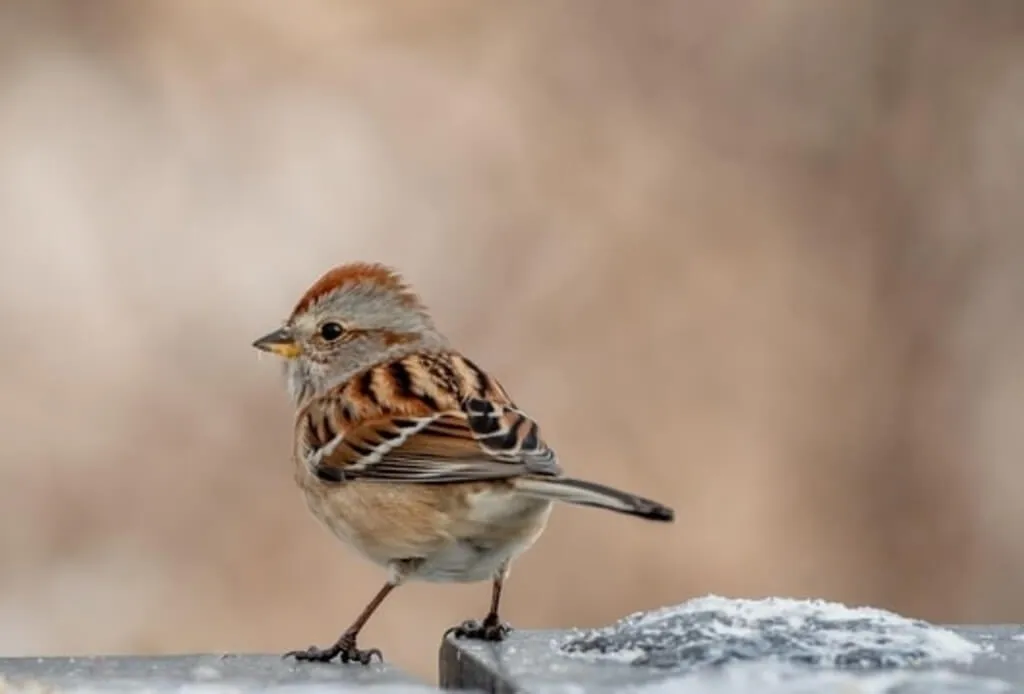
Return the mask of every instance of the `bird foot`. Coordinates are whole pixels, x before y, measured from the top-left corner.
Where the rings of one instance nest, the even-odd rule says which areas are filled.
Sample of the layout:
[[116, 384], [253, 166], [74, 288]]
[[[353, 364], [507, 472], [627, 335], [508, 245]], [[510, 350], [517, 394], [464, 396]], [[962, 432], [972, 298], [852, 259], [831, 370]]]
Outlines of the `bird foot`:
[[512, 630], [511, 626], [500, 621], [496, 618], [486, 618], [482, 623], [476, 620], [468, 620], [459, 625], [450, 628], [446, 633], [452, 635], [456, 638], [497, 642], [504, 641]]
[[293, 657], [300, 662], [316, 662], [327, 663], [336, 658], [343, 663], [359, 663], [367, 666], [375, 656], [383, 663], [383, 656], [380, 650], [375, 648], [367, 649], [360, 649], [356, 647], [356, 640], [354, 636], [343, 635], [335, 644], [327, 648], [312, 646], [304, 650], [290, 651], [284, 654], [284, 658]]

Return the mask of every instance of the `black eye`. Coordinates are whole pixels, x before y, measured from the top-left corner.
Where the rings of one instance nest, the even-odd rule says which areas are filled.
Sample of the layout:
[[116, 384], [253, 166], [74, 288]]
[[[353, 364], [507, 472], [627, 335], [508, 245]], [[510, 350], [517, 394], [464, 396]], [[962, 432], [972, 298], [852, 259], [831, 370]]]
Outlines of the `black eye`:
[[333, 321], [322, 324], [319, 330], [319, 334], [324, 340], [333, 341], [341, 337], [344, 331], [343, 327], [338, 323]]

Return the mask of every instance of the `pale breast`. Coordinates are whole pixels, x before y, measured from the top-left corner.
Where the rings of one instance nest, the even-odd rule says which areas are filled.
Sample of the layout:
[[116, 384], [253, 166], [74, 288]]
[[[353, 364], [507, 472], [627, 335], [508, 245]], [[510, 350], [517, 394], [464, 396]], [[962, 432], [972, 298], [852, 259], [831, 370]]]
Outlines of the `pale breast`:
[[522, 497], [498, 482], [443, 485], [389, 484], [370, 482], [352, 482], [339, 485], [325, 485], [312, 478], [302, 485], [310, 509], [337, 537], [377, 564], [385, 566], [396, 560], [419, 558], [424, 560], [413, 579], [458, 582], [489, 580], [507, 562], [530, 547], [544, 529], [551, 507], [550, 502]]
[[310, 509], [335, 535], [375, 562], [384, 565], [390, 561], [427, 556], [437, 551], [450, 542], [451, 538], [448, 534], [443, 494], [439, 494], [439, 489], [420, 485], [400, 485], [366, 482], [350, 482], [339, 485], [327, 485], [315, 483], [306, 487], [305, 492]]

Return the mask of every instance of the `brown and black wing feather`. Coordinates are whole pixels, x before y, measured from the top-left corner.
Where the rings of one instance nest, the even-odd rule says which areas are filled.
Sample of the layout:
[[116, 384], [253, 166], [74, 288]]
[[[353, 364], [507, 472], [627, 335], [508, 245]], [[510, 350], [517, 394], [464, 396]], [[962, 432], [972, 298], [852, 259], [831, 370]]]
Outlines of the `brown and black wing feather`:
[[557, 476], [562, 473], [553, 450], [544, 442], [537, 423], [516, 407], [501, 387], [469, 361], [455, 354], [415, 355], [381, 366], [359, 375], [326, 396], [312, 400], [299, 415], [299, 450], [315, 476], [328, 483], [350, 480], [435, 484], [511, 478], [527, 475]]

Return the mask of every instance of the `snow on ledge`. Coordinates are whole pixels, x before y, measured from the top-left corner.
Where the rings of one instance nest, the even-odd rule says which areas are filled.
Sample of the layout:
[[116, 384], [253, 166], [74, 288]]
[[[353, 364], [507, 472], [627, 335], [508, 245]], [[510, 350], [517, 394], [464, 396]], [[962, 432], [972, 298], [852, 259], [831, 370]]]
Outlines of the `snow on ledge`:
[[570, 655], [664, 668], [693, 670], [749, 661], [768, 661], [820, 669], [873, 670], [970, 661], [985, 648], [949, 630], [873, 607], [852, 607], [822, 600], [804, 600], [781, 598], [733, 599], [712, 595], [667, 608], [632, 614], [607, 627], [590, 630], [576, 630], [558, 645], [562, 652]]

